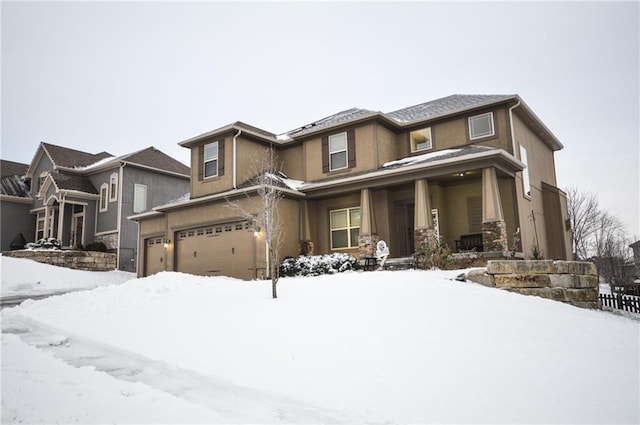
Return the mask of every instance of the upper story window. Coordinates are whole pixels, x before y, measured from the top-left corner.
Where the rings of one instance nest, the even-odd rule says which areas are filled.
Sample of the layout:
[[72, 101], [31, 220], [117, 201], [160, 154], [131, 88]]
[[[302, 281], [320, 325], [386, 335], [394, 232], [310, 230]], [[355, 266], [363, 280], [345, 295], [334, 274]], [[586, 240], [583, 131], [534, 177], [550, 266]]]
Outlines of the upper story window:
[[109, 190], [109, 200], [110, 202], [115, 201], [117, 200], [118, 188], [118, 175], [117, 173], [113, 173], [110, 177]]
[[108, 186], [106, 183], [102, 184], [100, 189], [99, 212], [103, 212], [107, 211], [108, 207]]
[[358, 247], [359, 241], [358, 242], [360, 225], [360, 207], [355, 208], [350, 208], [335, 210], [330, 211], [331, 241], [331, 249], [352, 248]]
[[470, 139], [472, 140], [485, 137], [492, 136], [495, 134], [494, 122], [493, 117], [493, 112], [483, 114], [474, 116], [468, 119], [469, 125], [469, 131]]
[[134, 184], [134, 198], [133, 213], [137, 213], [145, 211], [147, 208], [147, 186], [140, 184]]
[[218, 176], [218, 166], [219, 148], [218, 142], [214, 142], [204, 146], [204, 155], [203, 159], [204, 163], [204, 178], [214, 177]]
[[523, 192], [526, 198], [531, 198], [531, 193], [530, 176], [526, 148], [520, 144], [520, 160], [525, 164], [526, 168], [522, 172]]
[[348, 157], [347, 134], [346, 132], [329, 136], [329, 169], [332, 171], [347, 168]]
[[432, 149], [431, 127], [415, 130], [410, 132], [410, 142], [411, 152], [417, 152]]

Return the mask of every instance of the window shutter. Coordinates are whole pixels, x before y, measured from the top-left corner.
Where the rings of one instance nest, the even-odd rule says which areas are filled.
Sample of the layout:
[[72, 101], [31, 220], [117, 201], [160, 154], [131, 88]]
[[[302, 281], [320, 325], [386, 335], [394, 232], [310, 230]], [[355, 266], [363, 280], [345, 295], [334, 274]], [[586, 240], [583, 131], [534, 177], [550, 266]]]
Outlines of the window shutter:
[[224, 175], [225, 153], [224, 145], [225, 140], [223, 139], [219, 141], [218, 142], [218, 176], [222, 176]]
[[347, 140], [348, 162], [348, 168], [352, 168], [356, 166], [356, 159], [355, 136], [355, 130], [347, 130]]
[[198, 180], [201, 181], [203, 180], [204, 166], [204, 145], [200, 145], [198, 148], [197, 160]]
[[322, 165], [323, 173], [329, 173], [329, 155], [328, 136], [323, 136], [322, 139]]

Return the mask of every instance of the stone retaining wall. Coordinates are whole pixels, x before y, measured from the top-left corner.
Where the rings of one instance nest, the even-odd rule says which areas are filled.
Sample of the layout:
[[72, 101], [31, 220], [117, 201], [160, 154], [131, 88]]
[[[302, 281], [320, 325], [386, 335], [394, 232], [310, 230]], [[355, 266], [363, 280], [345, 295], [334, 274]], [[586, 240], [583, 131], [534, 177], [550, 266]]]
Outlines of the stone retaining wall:
[[74, 269], [93, 271], [110, 271], [116, 269], [116, 254], [110, 253], [87, 251], [67, 251], [45, 250], [21, 250], [17, 251], [7, 251], [2, 253], [3, 256], [9, 257], [30, 259], [42, 263]]
[[491, 286], [526, 295], [537, 296], [567, 303], [576, 306], [586, 308], [599, 308], [598, 293], [598, 281], [596, 268], [594, 263], [545, 260], [492, 260], [487, 263], [486, 270], [474, 271], [469, 273], [467, 279], [487, 286]]

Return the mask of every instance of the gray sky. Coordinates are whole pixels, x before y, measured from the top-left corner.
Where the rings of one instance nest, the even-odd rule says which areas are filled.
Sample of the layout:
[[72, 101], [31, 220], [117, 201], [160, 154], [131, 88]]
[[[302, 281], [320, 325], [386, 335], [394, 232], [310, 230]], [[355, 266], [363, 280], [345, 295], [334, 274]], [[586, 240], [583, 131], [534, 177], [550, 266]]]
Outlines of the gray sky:
[[575, 186], [598, 194], [601, 205], [624, 220], [630, 234], [640, 238], [639, 118], [640, 10], [639, 2], [501, 3], [445, 3], [423, 2], [397, 3], [230, 3], [208, 2], [33, 3], [1, 2], [2, 67], [1, 158], [29, 164], [40, 141], [88, 151], [123, 155], [152, 145], [188, 165], [188, 150], [177, 145], [180, 141], [238, 120], [279, 134], [345, 109], [357, 107], [387, 112], [453, 94], [519, 94], [566, 147], [555, 156], [560, 188]]

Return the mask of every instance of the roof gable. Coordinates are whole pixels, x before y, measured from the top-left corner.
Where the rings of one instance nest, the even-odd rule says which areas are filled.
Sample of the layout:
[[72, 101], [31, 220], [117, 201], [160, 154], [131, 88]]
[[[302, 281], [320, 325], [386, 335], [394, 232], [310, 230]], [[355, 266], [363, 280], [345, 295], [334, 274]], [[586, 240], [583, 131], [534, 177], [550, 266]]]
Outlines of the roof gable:
[[97, 154], [93, 154], [69, 148], [59, 146], [43, 142], [40, 144], [53, 163], [55, 168], [69, 168], [87, 166], [95, 163], [106, 158], [112, 157], [114, 156], [106, 152], [102, 152]]

